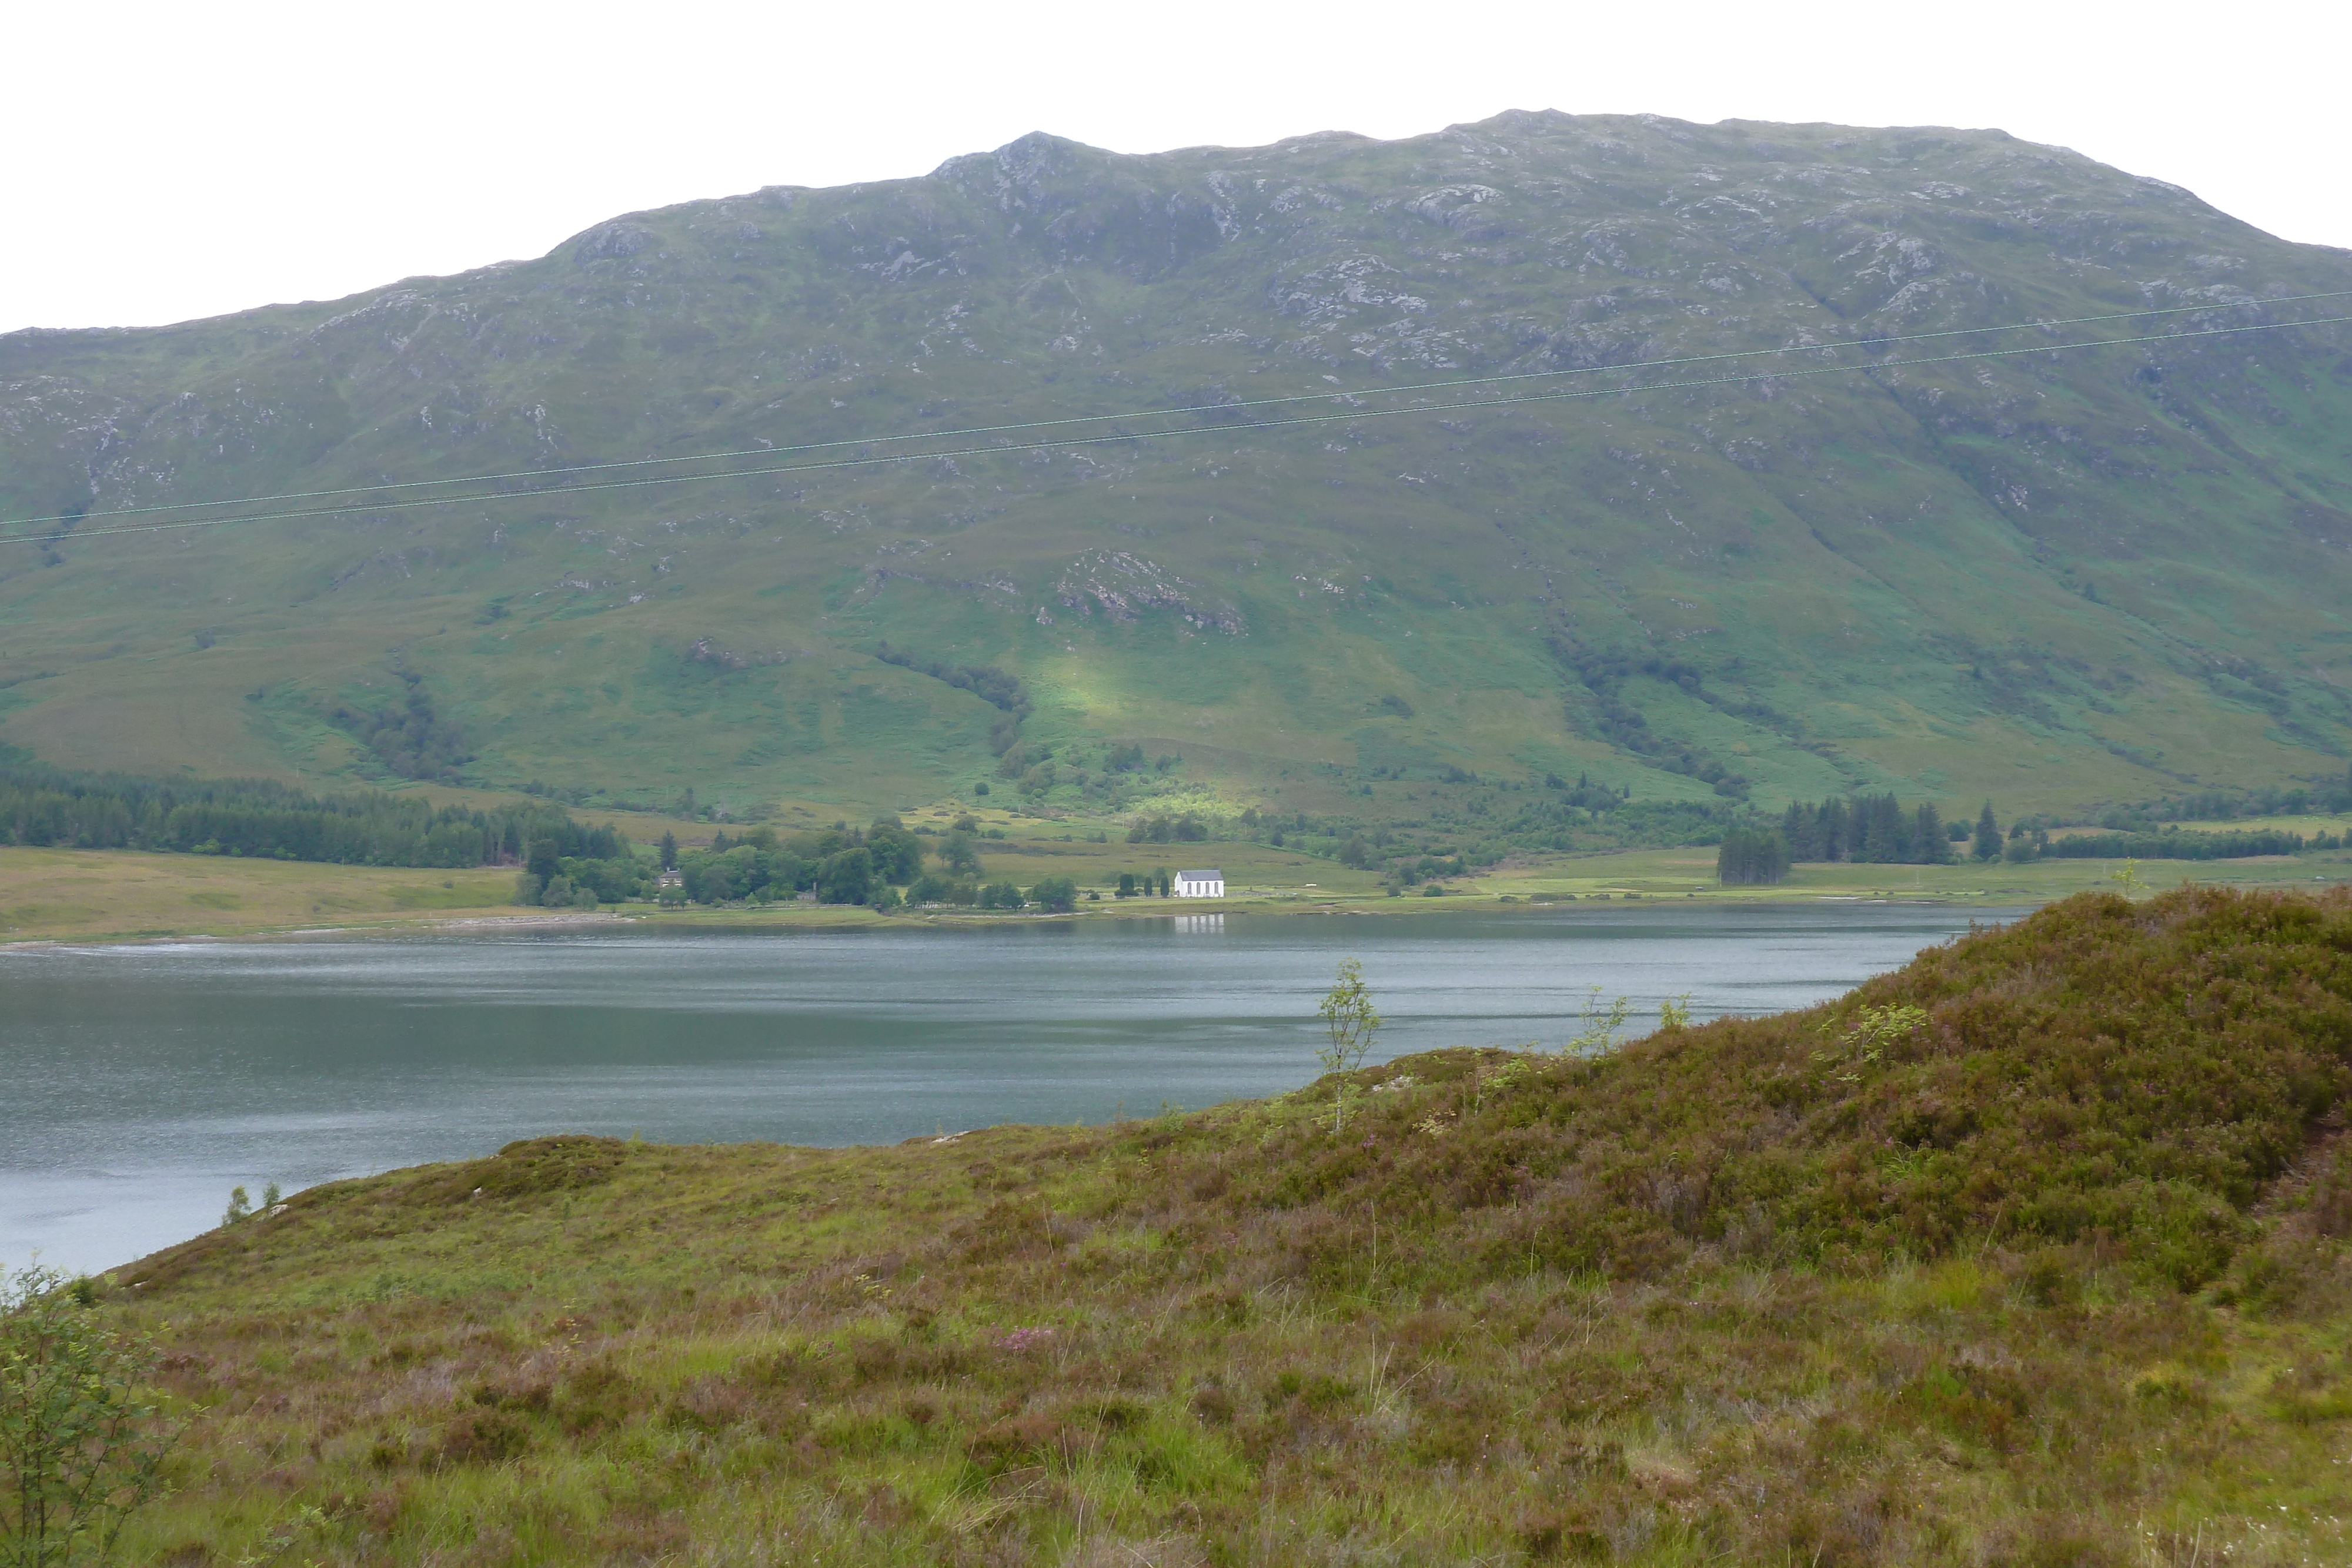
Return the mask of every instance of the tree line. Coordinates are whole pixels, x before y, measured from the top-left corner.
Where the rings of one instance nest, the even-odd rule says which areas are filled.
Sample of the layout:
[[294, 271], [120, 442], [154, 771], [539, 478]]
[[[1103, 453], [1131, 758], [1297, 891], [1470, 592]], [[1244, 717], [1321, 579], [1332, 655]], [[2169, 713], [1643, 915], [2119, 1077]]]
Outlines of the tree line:
[[1725, 885], [1776, 884], [1784, 878], [1791, 863], [1786, 833], [1769, 828], [1735, 827], [1725, 832], [1718, 850], [1718, 880]]
[[882, 662], [914, 671], [974, 695], [1001, 711], [990, 732], [991, 749], [1001, 758], [1013, 749], [1019, 738], [1021, 726], [1033, 709], [1024, 684], [1016, 676], [996, 666], [948, 664], [893, 649], [884, 641], [876, 654]]
[[1567, 709], [1570, 723], [1592, 730], [1622, 749], [1640, 755], [1652, 766], [1705, 781], [1720, 796], [1738, 801], [1748, 799], [1751, 782], [1699, 746], [1659, 735], [1651, 729], [1643, 713], [1622, 695], [1625, 682], [1638, 675], [1675, 685], [1696, 699], [1728, 713], [1764, 716], [1754, 705], [1726, 702], [1706, 688], [1702, 670], [1658, 654], [1637, 655], [1584, 646], [1567, 628], [1559, 628], [1547, 637], [1554, 655], [1573, 671], [1586, 690], [1591, 714], [1583, 716], [1573, 701]]
[[604, 859], [626, 853], [612, 828], [581, 824], [559, 807], [536, 801], [477, 810], [375, 792], [320, 797], [267, 780], [159, 780], [118, 774], [78, 774], [38, 767], [0, 766], [0, 843], [32, 847], [115, 848], [364, 865], [460, 868], [519, 862], [537, 844], [554, 855]]
[[2266, 786], [2246, 790], [2209, 789], [2160, 798], [2152, 801], [2107, 808], [2099, 813], [2096, 825], [2108, 830], [2129, 832], [2150, 832], [2164, 824], [2186, 821], [2225, 821], [2241, 818], [2278, 815], [2332, 814], [2352, 811], [2352, 767], [2342, 778], [2284, 786]]
[[[1008, 881], [982, 883], [975, 821], [967, 815], [932, 849], [896, 816], [882, 816], [862, 829], [840, 822], [826, 830], [781, 836], [769, 827], [755, 828], [732, 840], [722, 829], [708, 849], [680, 850], [667, 835], [653, 866], [602, 867], [554, 864], [552, 873], [571, 878], [574, 887], [632, 884], [640, 892], [620, 894], [709, 904], [745, 902], [761, 904], [805, 897], [813, 902], [887, 909], [911, 904], [1067, 912], [1080, 896], [1074, 879], [1047, 877], [1025, 890]], [[676, 870], [676, 881], [662, 886], [660, 872]]]
[[473, 759], [460, 727], [437, 711], [420, 674], [413, 671], [396, 671], [406, 690], [399, 698], [373, 710], [355, 710], [346, 706], [334, 708], [330, 720], [364, 745], [390, 772], [404, 778], [459, 783], [463, 766]]
[[1790, 802], [1777, 827], [1759, 821], [1726, 827], [1718, 847], [1718, 879], [1726, 885], [1771, 884], [1780, 882], [1794, 862], [1845, 862], [1865, 863], [1943, 864], [1955, 859], [1953, 844], [1969, 835], [1966, 826], [1947, 826], [1932, 802], [1906, 808], [1893, 792]]
[[1726, 829], [1718, 851], [1718, 878], [1727, 885], [1777, 883], [1793, 862], [1838, 861], [1927, 864], [1949, 862], [1961, 843], [1976, 861], [2002, 860], [2016, 863], [2044, 858], [2220, 860], [2342, 847], [2347, 836], [2323, 832], [2311, 839], [2278, 829], [2196, 832], [2173, 826], [2141, 831], [2107, 831], [2053, 838], [2046, 825], [2019, 821], [2004, 831], [1989, 801], [1973, 823], [1944, 824], [1933, 805], [1923, 803], [1906, 811], [1891, 794], [1790, 804], [1777, 829], [1754, 822]]
[[[918, 881], [926, 854], [921, 840], [892, 815], [861, 829], [841, 822], [829, 829], [782, 837], [761, 826], [731, 840], [722, 829], [709, 848], [676, 852], [674, 841], [666, 841], [662, 859], [667, 868], [677, 870], [675, 898], [714, 905], [742, 900], [763, 904], [812, 893], [819, 903], [889, 905], [899, 901], [895, 890]], [[977, 870], [976, 853], [969, 862]]]
[[[2036, 849], [2040, 857], [2062, 858], [2185, 860], [2194, 861], [2295, 853], [2308, 846], [2303, 836], [2276, 829], [2232, 831], [2180, 831], [2078, 834], [2041, 842]], [[2331, 843], [2315, 847], [2336, 847]]]
[[1784, 813], [1780, 831], [1787, 844], [1788, 859], [1796, 862], [1851, 862], [1873, 863], [1948, 863], [1952, 858], [1952, 839], [1934, 804], [1923, 802], [1906, 810], [1892, 792], [1882, 795], [1858, 795], [1846, 800], [1832, 798], [1816, 802], [1792, 802]]

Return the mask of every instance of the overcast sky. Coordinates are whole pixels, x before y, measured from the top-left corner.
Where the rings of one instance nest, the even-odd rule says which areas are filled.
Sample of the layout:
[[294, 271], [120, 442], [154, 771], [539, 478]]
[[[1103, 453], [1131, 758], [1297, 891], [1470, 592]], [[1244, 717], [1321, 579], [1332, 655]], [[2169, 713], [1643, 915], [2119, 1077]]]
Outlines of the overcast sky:
[[1041, 129], [1127, 152], [1207, 143], [1246, 145], [1328, 128], [1400, 138], [1514, 108], [1851, 123], [1994, 126], [2189, 187], [2219, 206], [2288, 239], [2352, 246], [2344, 78], [2352, 11], [2343, 1], [2256, 8], [2000, 0], [1969, 5], [1580, 3], [1383, 5], [1188, 0], [1176, 4], [604, 5], [423, 0], [391, 7], [227, 0], [204, 5], [20, 0], [9, 8], [8, 153], [0, 159], [0, 327], [150, 324], [350, 292], [394, 279], [534, 255], [614, 213], [782, 183], [820, 185], [923, 173], [948, 158]]

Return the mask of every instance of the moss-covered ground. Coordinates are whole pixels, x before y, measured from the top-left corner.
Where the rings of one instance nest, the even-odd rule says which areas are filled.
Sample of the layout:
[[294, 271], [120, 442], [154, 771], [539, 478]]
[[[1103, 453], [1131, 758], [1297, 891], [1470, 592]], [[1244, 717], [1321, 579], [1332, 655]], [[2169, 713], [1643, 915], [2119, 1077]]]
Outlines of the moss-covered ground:
[[1957, 943], [1811, 1012], [1664, 1030], [1601, 1058], [1441, 1051], [1322, 1081], [1286, 1098], [1097, 1128], [997, 1128], [887, 1148], [665, 1147], [572, 1137], [328, 1187], [120, 1270], [98, 1309], [157, 1337], [170, 1395], [193, 1419], [173, 1466], [177, 1495], [139, 1517], [133, 1555], [168, 1563], [1516, 1563], [1523, 1562], [2141, 1564], [2343, 1563], [2352, 1427], [2351, 899], [2204, 889], [2141, 903], [2091, 894]]

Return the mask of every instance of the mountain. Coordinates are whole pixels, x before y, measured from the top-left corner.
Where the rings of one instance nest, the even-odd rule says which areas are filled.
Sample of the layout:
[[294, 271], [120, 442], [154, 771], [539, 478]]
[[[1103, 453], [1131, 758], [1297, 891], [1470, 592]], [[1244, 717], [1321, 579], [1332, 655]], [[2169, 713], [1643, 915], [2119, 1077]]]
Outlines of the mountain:
[[[2352, 253], [2276, 241], [2171, 186], [1999, 133], [1514, 113], [1400, 142], [1328, 133], [1257, 148], [1121, 157], [1040, 134], [904, 181], [702, 201], [604, 223], [537, 260], [158, 329], [18, 332], [0, 339], [0, 508], [14, 523], [0, 562], [0, 741], [58, 764], [325, 779], [421, 776], [635, 801], [908, 803], [1015, 777], [1044, 804], [1108, 811], [1150, 789], [1381, 814], [1440, 795], [1582, 774], [1650, 800], [1774, 801], [1853, 789], [2047, 809], [2342, 775], [2352, 737], [2352, 341], [2348, 292]], [[290, 494], [310, 499], [190, 511], [190, 504]]]

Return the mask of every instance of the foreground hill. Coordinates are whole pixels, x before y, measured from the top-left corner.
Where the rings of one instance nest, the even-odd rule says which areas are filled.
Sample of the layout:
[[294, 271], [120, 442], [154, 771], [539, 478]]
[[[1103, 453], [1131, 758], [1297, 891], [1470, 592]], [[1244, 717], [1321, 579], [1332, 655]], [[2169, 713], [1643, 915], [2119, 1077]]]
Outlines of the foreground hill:
[[[1342, 135], [1125, 158], [1039, 134], [916, 179], [829, 190], [778, 189], [614, 219], [537, 260], [168, 329], [0, 337], [0, 515], [27, 519], [0, 549], [0, 738], [63, 765], [299, 777], [396, 770], [509, 789], [539, 779], [614, 801], [928, 800], [1010, 774], [1047, 802], [1111, 810], [1135, 794], [1123, 742], [1228, 798], [1393, 813], [1463, 779], [1591, 775], [1647, 798], [1816, 797], [1857, 787], [2031, 809], [2342, 774], [2352, 530], [2352, 340], [2339, 325], [2213, 334], [2349, 314], [2347, 299], [2260, 302], [2352, 288], [2346, 253], [2276, 241], [2168, 186], [1996, 133], [1517, 114], [1395, 143]], [[147, 534], [109, 530], [254, 512], [183, 504], [289, 492], [326, 516]], [[597, 464], [655, 465], [388, 495], [352, 487]], [[1036, 446], [1104, 429], [1045, 423], [1162, 409], [1097, 445]], [[2155, 334], [2164, 341], [2074, 352], [2063, 344]]]
[[1439, 1051], [1318, 1083], [1280, 1100], [1095, 1129], [995, 1128], [886, 1149], [668, 1148], [571, 1136], [516, 1144], [495, 1157], [331, 1186], [125, 1270], [100, 1310], [157, 1332], [174, 1393], [204, 1409], [178, 1461], [183, 1494], [141, 1519], [139, 1552], [165, 1562], [401, 1562], [1243, 1563], [1537, 1561], [2115, 1563], [2341, 1562], [2352, 1218], [2352, 900], [2185, 891], [2140, 906], [2090, 894], [1955, 944], [1810, 1013], [1666, 1030], [1599, 1059]]

